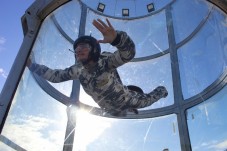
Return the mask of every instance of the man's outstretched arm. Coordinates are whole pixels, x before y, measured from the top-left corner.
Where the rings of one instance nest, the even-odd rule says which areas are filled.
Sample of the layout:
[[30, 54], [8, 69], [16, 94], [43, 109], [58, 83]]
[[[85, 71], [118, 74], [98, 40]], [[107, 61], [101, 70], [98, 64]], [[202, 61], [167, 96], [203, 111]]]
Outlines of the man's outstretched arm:
[[70, 67], [63, 70], [59, 69], [51, 69], [44, 65], [40, 65], [35, 63], [31, 63], [30, 58], [27, 63], [27, 65], [30, 71], [34, 73], [51, 82], [56, 83], [62, 82], [65, 81], [74, 79], [78, 79], [79, 75], [79, 71], [76, 65]]

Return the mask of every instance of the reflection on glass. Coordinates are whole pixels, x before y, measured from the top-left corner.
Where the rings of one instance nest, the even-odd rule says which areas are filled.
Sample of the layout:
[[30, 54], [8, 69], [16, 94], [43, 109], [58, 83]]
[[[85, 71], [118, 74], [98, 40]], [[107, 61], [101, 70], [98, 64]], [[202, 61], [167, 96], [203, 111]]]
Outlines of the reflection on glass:
[[227, 122], [226, 118], [227, 112], [226, 108], [227, 104], [227, 87], [225, 87], [218, 93], [206, 101], [188, 110], [187, 113], [188, 125], [191, 143], [192, 149], [194, 151], [225, 151], [227, 148]]
[[[4, 143], [0, 141], [0, 150], [3, 151], [17, 151], [13, 149]], [[0, 137], [1, 137], [1, 136], [0, 135]]]
[[169, 148], [170, 151], [181, 151], [180, 146], [178, 130], [177, 121], [176, 115], [169, 115], [157, 118], [129, 120], [119, 119], [104, 118], [92, 115], [82, 111], [77, 112], [77, 125], [75, 131], [75, 139], [74, 147], [73, 151], [79, 151], [83, 150], [90, 151], [138, 151], [161, 151], [166, 148]]
[[191, 0], [179, 0], [174, 3], [172, 11], [173, 15], [173, 20], [175, 36], [176, 43], [178, 43], [190, 35], [204, 18], [205, 18], [208, 13], [209, 9], [208, 10], [209, 6], [205, 1]]
[[216, 12], [217, 13], [212, 13], [209, 19], [202, 29], [193, 39], [183, 46], [178, 51], [179, 62], [180, 68], [180, 72], [183, 94], [185, 99], [189, 98], [199, 93], [214, 82], [223, 72], [226, 66], [226, 61], [227, 59], [224, 52], [223, 40], [223, 36], [225, 36], [227, 32], [226, 26], [222, 23], [224, 18], [224, 16]]
[[79, 27], [78, 29], [80, 22], [81, 10], [81, 6], [78, 1], [74, 1], [76, 0], [72, 1], [71, 1], [60, 7], [56, 10], [53, 13], [57, 21], [64, 32], [73, 40], [75, 40], [76, 39], [79, 32]]
[[167, 98], [163, 99], [163, 98], [151, 106], [144, 108], [145, 110], [156, 108], [164, 107], [173, 104], [173, 95], [172, 78], [169, 55], [165, 55], [165, 56], [155, 59], [146, 61], [136, 62], [131, 62], [124, 65], [119, 68], [119, 74], [121, 78], [123, 83], [126, 85], [135, 85], [141, 87], [145, 93], [150, 93], [152, 90], [161, 85], [165, 86], [167, 89], [169, 94]]
[[[50, 16], [45, 19], [45, 20], [42, 25], [37, 38], [33, 47], [34, 59], [36, 63], [45, 65], [53, 69], [64, 69], [74, 64], [75, 62], [75, 58], [73, 53], [69, 51], [68, 50], [68, 49], [72, 49], [72, 44], [64, 38], [61, 34], [57, 29], [57, 28], [54, 24]], [[56, 83], [49, 83], [57, 89], [62, 93], [68, 96], [70, 96], [71, 91], [72, 87], [72, 81], [66, 81], [68, 82]]]
[[[127, 32], [134, 42], [136, 46], [136, 54], [135, 58], [143, 57], [153, 55], [164, 51], [169, 48], [166, 26], [166, 20], [165, 13], [164, 11], [154, 16], [146, 17], [146, 18], [128, 21], [119, 20], [115, 19], [109, 19], [111, 23], [116, 30], [121, 30]], [[90, 10], [86, 23], [85, 34], [88, 35], [92, 34], [92, 36], [97, 38], [98, 39], [102, 39], [103, 37], [101, 33], [97, 31], [97, 30], [92, 24], [93, 19], [98, 18], [105, 20], [105, 17], [99, 16], [91, 11]], [[113, 52], [117, 49], [108, 44], [101, 44], [102, 51], [109, 51]]]
[[62, 104], [58, 102], [45, 93], [37, 84], [34, 80], [29, 71], [26, 69], [21, 80], [15, 96], [12, 105], [2, 132], [2, 134], [8, 138], [16, 144], [27, 150], [32, 151], [40, 151], [44, 150], [53, 151], [62, 150], [64, 142], [65, 131], [66, 127], [67, 120], [66, 113], [66, 107]]

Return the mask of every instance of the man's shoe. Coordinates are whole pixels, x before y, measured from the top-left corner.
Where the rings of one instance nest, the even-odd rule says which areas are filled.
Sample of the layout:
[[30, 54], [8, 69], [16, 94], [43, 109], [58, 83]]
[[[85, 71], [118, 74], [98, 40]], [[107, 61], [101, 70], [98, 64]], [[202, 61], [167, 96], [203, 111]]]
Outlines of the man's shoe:
[[154, 89], [154, 91], [155, 95], [161, 96], [159, 97], [161, 98], [166, 98], [168, 96], [168, 92], [164, 86], [158, 86], [158, 87]]

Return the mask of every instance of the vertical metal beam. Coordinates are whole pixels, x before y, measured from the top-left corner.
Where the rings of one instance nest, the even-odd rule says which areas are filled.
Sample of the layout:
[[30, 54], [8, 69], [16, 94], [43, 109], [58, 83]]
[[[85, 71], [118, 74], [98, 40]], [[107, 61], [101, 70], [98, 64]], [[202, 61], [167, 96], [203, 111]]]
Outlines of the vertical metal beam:
[[80, 25], [79, 29], [79, 33], [78, 37], [83, 36], [81, 35], [85, 35], [85, 28], [86, 24], [87, 12], [87, 8], [88, 10], [87, 6], [82, 3], [80, 3], [82, 8], [81, 12]]
[[183, 97], [180, 78], [179, 64], [178, 60], [176, 44], [174, 31], [173, 20], [171, 9], [172, 9], [170, 5], [166, 8], [166, 17], [168, 36], [170, 52], [171, 65], [172, 71], [174, 99], [174, 103], [177, 107], [177, 116], [178, 122], [179, 134], [181, 146], [181, 150], [184, 151], [191, 151], [190, 143], [187, 126], [186, 120], [185, 111], [181, 106], [182, 106], [184, 102]]
[[[76, 108], [77, 110], [79, 106], [77, 106], [79, 99], [80, 85], [79, 80], [74, 80], [73, 82], [73, 86], [72, 90], [71, 95], [72, 106], [70, 106], [67, 108], [68, 118], [67, 126], [66, 130], [64, 146], [63, 147], [63, 151], [72, 151], [73, 149], [74, 138], [76, 123]], [[87, 15], [87, 7], [81, 3], [81, 16], [80, 20], [79, 33], [78, 37], [85, 34], [86, 17]]]
[[0, 129], [0, 133], [1, 133], [7, 116], [18, 85], [25, 67], [26, 62], [27, 58], [29, 55], [31, 50], [40, 26], [41, 24], [41, 20], [37, 17], [36, 16], [37, 12], [39, 9], [39, 7], [35, 7], [35, 5], [34, 5], [28, 9], [25, 14], [22, 18], [22, 22], [24, 33], [24, 37], [23, 42], [18, 53], [14, 62], [11, 69], [1, 93], [0, 98], [0, 105], [1, 103], [0, 110], [0, 125], [1, 123]]
[[18, 85], [24, 70], [26, 62], [32, 48], [32, 47], [37, 35], [43, 19], [51, 12], [61, 5], [71, 0], [36, 0], [26, 11], [22, 18], [22, 25], [24, 36], [23, 42], [11, 68], [11, 69], [0, 95], [0, 134], [2, 130], [11, 105]]
[[76, 123], [76, 106], [74, 105], [70, 105], [72, 106], [67, 107], [67, 115], [68, 119], [67, 124], [65, 135], [65, 139], [63, 149], [63, 151], [72, 151], [73, 149], [74, 136]]

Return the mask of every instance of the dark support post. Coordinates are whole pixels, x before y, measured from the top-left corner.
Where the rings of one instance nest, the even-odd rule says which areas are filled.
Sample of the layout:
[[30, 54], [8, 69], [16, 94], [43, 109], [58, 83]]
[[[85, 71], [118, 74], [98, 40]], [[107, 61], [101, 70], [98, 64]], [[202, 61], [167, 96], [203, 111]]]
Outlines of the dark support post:
[[171, 6], [169, 5], [166, 9], [166, 18], [168, 35], [169, 43], [170, 55], [172, 72], [173, 82], [174, 100], [177, 107], [177, 116], [178, 124], [179, 134], [181, 145], [181, 150], [184, 151], [191, 151], [191, 149], [188, 131], [187, 127], [187, 123], [185, 114], [185, 110], [183, 107], [183, 103], [184, 103], [181, 85], [180, 77], [179, 64], [178, 60], [176, 44], [174, 32], [173, 17], [172, 18]]
[[[73, 82], [73, 86], [70, 98], [71, 98], [72, 104], [71, 106], [67, 107], [67, 111], [68, 119], [67, 126], [66, 130], [65, 139], [63, 150], [64, 151], [71, 151], [73, 150], [74, 136], [76, 124], [76, 110], [79, 109], [78, 103], [79, 99], [80, 84], [78, 80], [74, 80]], [[80, 22], [79, 33], [78, 37], [85, 34], [85, 28], [87, 12], [87, 8], [85, 5], [81, 4], [82, 6]]]
[[67, 116], [68, 118], [66, 131], [65, 136], [63, 151], [72, 151], [73, 149], [74, 136], [76, 124], [76, 106], [74, 105], [70, 105], [72, 106], [68, 106], [67, 109]]

